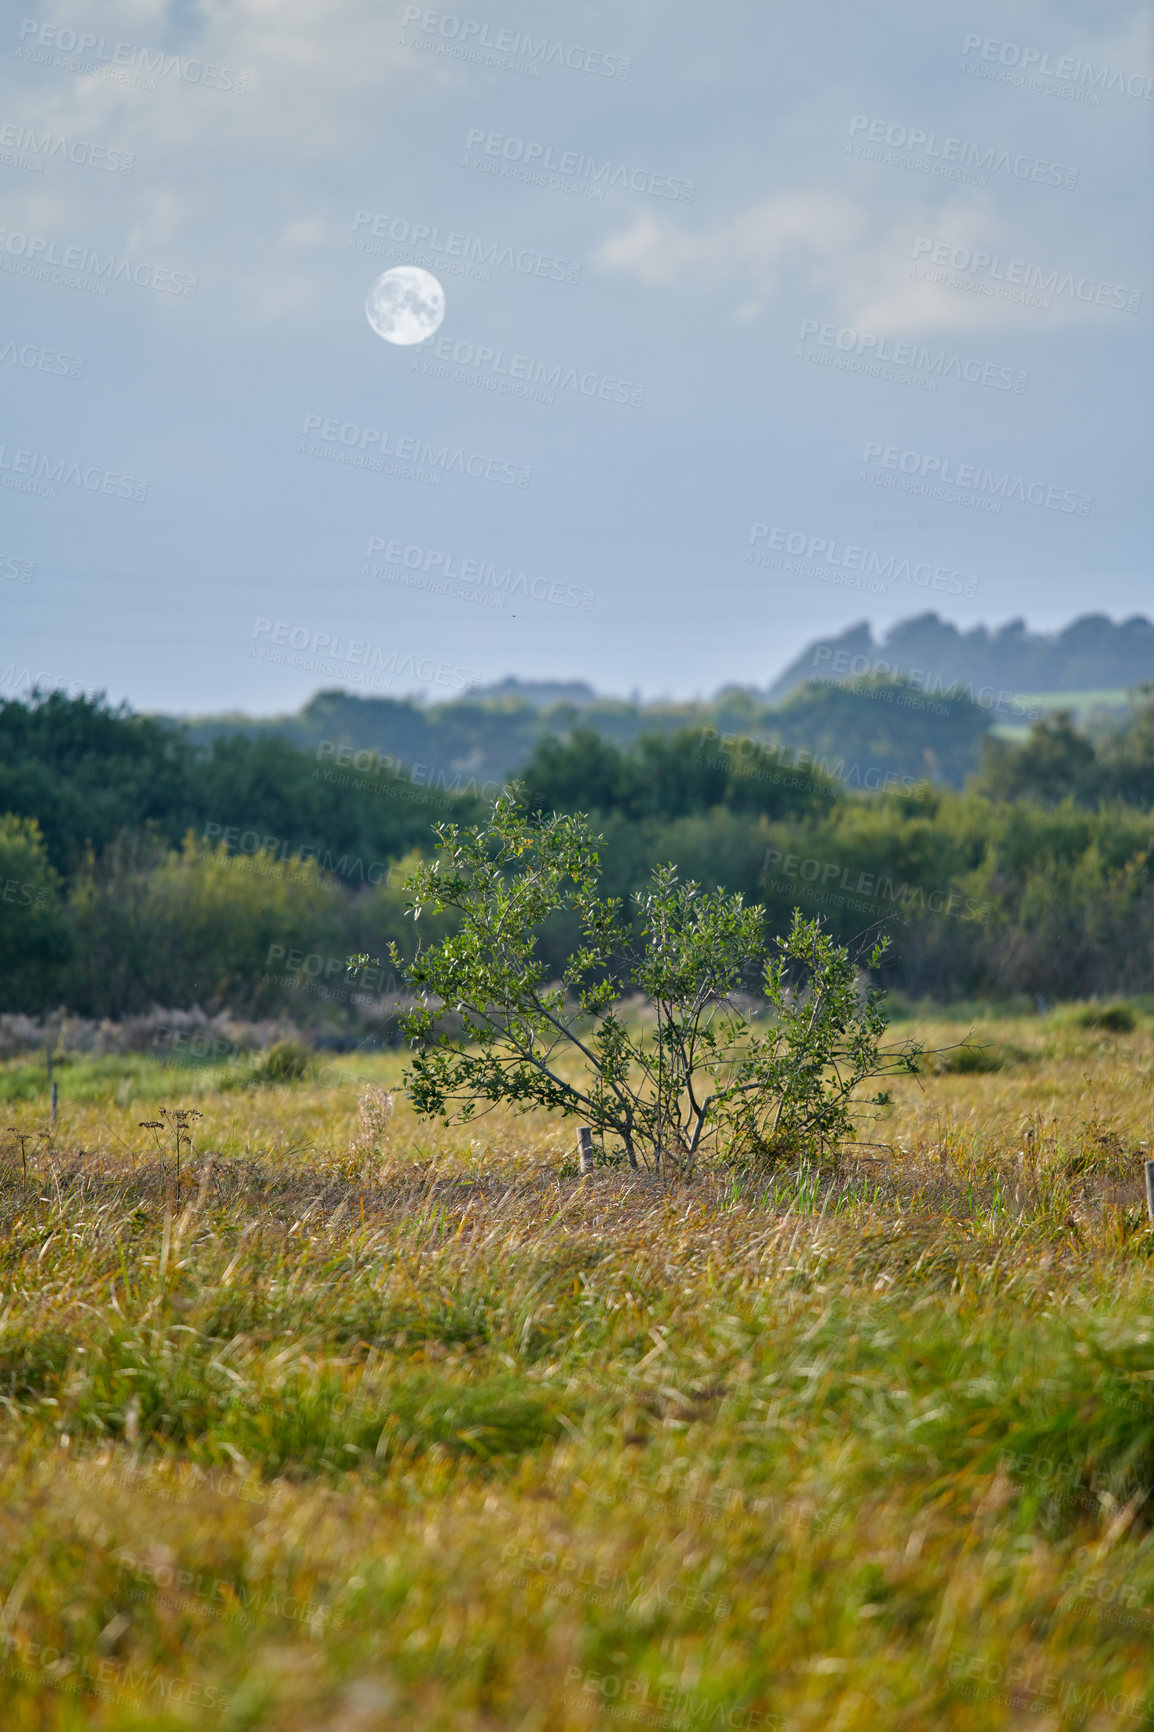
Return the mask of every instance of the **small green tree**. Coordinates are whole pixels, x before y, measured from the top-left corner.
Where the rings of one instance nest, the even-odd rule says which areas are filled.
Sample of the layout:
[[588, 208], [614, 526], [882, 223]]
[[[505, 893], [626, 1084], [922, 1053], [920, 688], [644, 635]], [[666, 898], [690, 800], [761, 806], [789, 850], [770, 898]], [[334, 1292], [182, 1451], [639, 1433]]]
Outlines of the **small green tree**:
[[[885, 1018], [879, 990], [859, 991], [853, 959], [819, 925], [796, 914], [788, 937], [768, 943], [762, 908], [745, 906], [742, 897], [679, 882], [673, 865], [657, 868], [630, 925], [618, 900], [598, 896], [596, 841], [581, 814], [527, 818], [516, 789], [496, 801], [488, 827], [436, 826], [441, 852], [408, 880], [408, 910], [415, 919], [454, 911], [455, 930], [418, 954], [406, 973], [424, 1001], [406, 1030], [419, 1049], [405, 1080], [419, 1113], [467, 1122], [482, 1103], [554, 1109], [618, 1140], [631, 1166], [666, 1164], [686, 1175], [706, 1150], [775, 1153], [824, 1145], [852, 1131], [851, 1105], [858, 1087], [870, 1077], [912, 1071], [920, 1048], [881, 1049]], [[564, 909], [579, 935], [559, 981], [549, 982], [535, 945], [541, 927]], [[778, 1015], [766, 1030], [734, 998], [754, 977]], [[623, 995], [640, 992], [650, 1012], [633, 1026], [620, 1009]]]

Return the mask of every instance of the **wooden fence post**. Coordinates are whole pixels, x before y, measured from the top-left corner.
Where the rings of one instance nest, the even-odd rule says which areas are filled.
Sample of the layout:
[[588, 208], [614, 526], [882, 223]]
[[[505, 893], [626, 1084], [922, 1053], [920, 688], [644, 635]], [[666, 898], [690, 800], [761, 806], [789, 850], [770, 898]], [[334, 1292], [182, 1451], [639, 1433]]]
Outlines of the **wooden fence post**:
[[580, 1174], [584, 1176], [592, 1175], [594, 1171], [592, 1132], [591, 1127], [581, 1125], [578, 1129], [578, 1147]]

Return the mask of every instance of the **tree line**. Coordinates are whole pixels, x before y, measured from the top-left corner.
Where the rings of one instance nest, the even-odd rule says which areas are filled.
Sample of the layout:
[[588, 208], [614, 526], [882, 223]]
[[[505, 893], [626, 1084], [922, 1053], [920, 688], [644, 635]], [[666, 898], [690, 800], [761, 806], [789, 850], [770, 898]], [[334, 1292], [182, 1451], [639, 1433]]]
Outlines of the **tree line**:
[[[158, 1006], [289, 1013], [303, 1025], [347, 1025], [402, 983], [383, 968], [359, 981], [344, 969], [349, 953], [383, 956], [390, 941], [412, 947], [402, 885], [416, 857], [429, 855], [434, 822], [478, 823], [494, 789], [429, 766], [403, 765], [371, 749], [299, 747], [276, 735], [223, 735], [201, 745], [179, 727], [95, 700], [50, 694], [0, 704], [0, 1010], [36, 1013], [62, 1005], [78, 1014], [116, 1017]], [[1024, 741], [984, 740], [981, 767], [962, 790], [895, 772], [854, 783], [843, 758], [700, 725], [619, 745], [586, 728], [539, 741], [520, 775], [529, 811], [587, 812], [600, 833], [603, 892], [628, 898], [660, 862], [764, 906], [771, 931], [788, 930], [794, 908], [822, 920], [841, 943], [888, 932], [887, 984], [920, 998], [1154, 992], [1154, 699], [1145, 691], [1124, 728], [1092, 738], [1063, 715], [1037, 723]], [[542, 955], [561, 957], [571, 939], [561, 913], [541, 934]], [[870, 765], [868, 736], [855, 763]]]

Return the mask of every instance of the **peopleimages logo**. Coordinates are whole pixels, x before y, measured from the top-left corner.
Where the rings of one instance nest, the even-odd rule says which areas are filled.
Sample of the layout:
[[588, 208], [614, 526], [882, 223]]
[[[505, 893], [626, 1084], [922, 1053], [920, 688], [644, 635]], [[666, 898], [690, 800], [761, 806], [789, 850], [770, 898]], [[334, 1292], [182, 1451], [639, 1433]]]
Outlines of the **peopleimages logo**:
[[[553, 174], [570, 183], [587, 188], [590, 196], [601, 198], [606, 187], [618, 186], [659, 198], [693, 202], [696, 183], [606, 160], [602, 162], [581, 152], [562, 151], [555, 158], [553, 146], [474, 128], [469, 131], [466, 142], [466, 166], [475, 167], [485, 166], [484, 157], [496, 158], [530, 172], [528, 177], [536, 182], [538, 176]], [[474, 159], [470, 153], [483, 146], [483, 153]], [[500, 165], [494, 164], [491, 172], [502, 172]]]
[[309, 442], [298, 448], [303, 454], [324, 456], [336, 461], [379, 472], [386, 472], [386, 457], [434, 474], [439, 485], [441, 474], [455, 472], [502, 485], [528, 488], [533, 470], [495, 457], [489, 457], [410, 436], [395, 436], [389, 431], [310, 413], [305, 416], [302, 433], [305, 437], [315, 432], [325, 444], [309, 449]]
[[0, 668], [0, 690], [10, 690], [18, 694], [27, 693], [58, 691], [67, 697], [94, 700], [101, 696], [101, 689], [87, 687], [84, 683], [65, 675], [42, 670], [34, 672], [29, 664], [21, 668], [14, 663]]
[[1093, 64], [1073, 56], [1059, 57], [1053, 63], [1048, 51], [969, 33], [965, 38], [962, 53], [965, 58], [977, 52], [980, 60], [1007, 68], [1019, 69], [1022, 73], [1058, 79], [1076, 86], [1090, 86], [1096, 90], [1113, 91], [1146, 100], [1154, 100], [1154, 77], [1125, 72], [1120, 68], [1103, 65], [1096, 69]]
[[132, 154], [79, 139], [71, 139], [48, 131], [40, 132], [31, 126], [13, 122], [0, 124], [0, 156], [11, 165], [30, 167], [39, 172], [46, 161], [59, 158], [75, 165], [126, 175], [133, 173], [135, 160]]
[[991, 469], [970, 463], [958, 464], [953, 458], [930, 455], [868, 440], [863, 449], [863, 461], [868, 465], [880, 460], [881, 470], [893, 471], [943, 488], [955, 487], [979, 497], [988, 497], [993, 504], [1013, 500], [1069, 514], [1089, 516], [1092, 506], [1092, 495], [1003, 472], [997, 476]]
[[55, 459], [33, 451], [14, 450], [0, 444], [0, 471], [4, 471], [3, 486], [11, 490], [52, 498], [56, 498], [56, 485], [74, 485], [84, 490], [141, 502], [147, 500], [149, 485], [147, 481], [61, 458]]
[[912, 256], [915, 261], [926, 260], [937, 272], [948, 270], [976, 280], [954, 284], [941, 277], [933, 278], [928, 271], [915, 265], [909, 274], [947, 282], [947, 286], [971, 287], [980, 292], [1001, 298], [1021, 299], [1024, 292], [1050, 296], [1066, 295], [1083, 303], [1138, 313], [1141, 302], [1141, 291], [1118, 286], [1067, 270], [1045, 267], [1019, 260], [1002, 258], [999, 254], [920, 237], [915, 242]]
[[1025, 393], [1029, 376], [1024, 372], [941, 349], [932, 349], [926, 344], [837, 326], [807, 317], [802, 323], [799, 335], [801, 342], [813, 336], [821, 346], [865, 360], [933, 375], [933, 380], [950, 378], [995, 389]]
[[102, 255], [90, 248], [78, 245], [60, 245], [54, 240], [21, 232], [0, 230], [0, 269], [106, 295], [109, 281], [126, 281], [135, 286], [192, 298], [196, 298], [199, 279], [186, 273], [162, 269], [113, 254]]
[[[491, 800], [503, 793], [505, 785], [494, 780], [477, 781], [476, 777], [465, 778], [462, 771], [416, 762], [410, 764], [371, 748], [357, 748], [332, 741], [321, 741], [317, 749], [317, 761], [331, 757], [338, 771], [313, 771], [313, 779], [388, 797], [410, 797], [410, 788], [426, 792], [412, 797], [415, 803], [427, 803], [438, 792], [466, 795]], [[391, 870], [387, 880], [391, 888], [404, 883], [398, 867], [396, 877]], [[355, 774], [344, 775], [339, 772], [347, 768]]]
[[26, 584], [30, 584], [34, 578], [36, 567], [34, 562], [0, 552], [0, 579]]
[[[874, 765], [847, 764], [845, 758], [833, 760], [803, 748], [782, 745], [736, 733], [720, 734], [715, 727], [702, 730], [702, 745], [710, 750], [714, 741], [722, 756], [707, 756], [704, 750], [694, 761], [707, 767], [726, 770], [753, 784], [805, 790], [819, 797], [838, 798], [834, 791], [813, 780], [813, 772], [830, 781], [840, 782], [846, 789], [889, 792], [899, 789], [915, 798], [923, 800], [932, 789], [932, 783]], [[907, 707], [928, 708], [924, 703]]]
[[7, 362], [24, 368], [78, 380], [83, 377], [86, 363], [83, 359], [36, 344], [25, 343], [9, 338], [1, 338], [0, 343], [0, 362]]
[[[200, 61], [87, 32], [78, 32], [72, 27], [37, 22], [26, 18], [20, 25], [19, 42], [25, 45], [31, 37], [38, 49], [89, 57], [90, 64], [65, 69], [98, 74], [103, 67], [159, 76], [175, 75], [183, 82], [228, 92], [242, 93], [247, 88], [248, 74], [229, 67]], [[24, 45], [15, 51], [16, 57], [42, 64], [47, 57]], [[155, 89], [152, 82], [146, 87]]]
[[[364, 640], [348, 639], [342, 644], [341, 635], [262, 617], [255, 619], [252, 635], [254, 639], [269, 635], [273, 646], [281, 646], [314, 656], [323, 655], [328, 665], [346, 664], [350, 669], [367, 668], [402, 677], [411, 677], [421, 681], [461, 689], [479, 682], [480, 676], [477, 672], [428, 657], [416, 661], [411, 653], [394, 649], [386, 653], [383, 647]], [[257, 659], [285, 660], [272, 652]]]
[[[494, 605], [503, 605], [504, 598], [520, 596], [584, 611], [592, 611], [596, 592], [587, 588], [527, 575], [507, 567], [502, 570], [492, 563], [472, 558], [462, 558], [450, 551], [371, 536], [367, 545], [365, 558], [380, 554], [388, 564], [422, 576], [430, 581], [413, 586], [447, 593], [449, 583], [467, 584], [477, 592], [492, 591]], [[382, 570], [371, 571], [367, 566], [363, 575], [387, 576]]]
[[[747, 552], [745, 562], [794, 571], [795, 575], [811, 576], [826, 569], [877, 579], [876, 593], [886, 594], [888, 581], [902, 581], [927, 590], [973, 597], [978, 590], [978, 578], [971, 574], [879, 552], [866, 547], [840, 542], [836, 537], [820, 536], [754, 522], [748, 537], [751, 548], [764, 541], [767, 551]], [[792, 561], [806, 561], [806, 568], [794, 567]], [[846, 588], [870, 587], [847, 581]], [[781, 554], [790, 556], [788, 560], [772, 557]]]
[[[809, 895], [813, 899], [866, 912], [870, 906], [896, 905], [907, 918], [911, 913], [927, 911], [964, 920], [985, 922], [990, 911], [989, 906], [952, 888], [930, 889], [902, 880], [899, 870], [882, 865], [870, 871], [817, 857], [804, 857], [772, 847], [766, 850], [759, 882], [764, 888], [792, 893], [796, 879], [816, 887]], [[768, 876], [771, 867], [779, 867], [779, 876], [775, 879]], [[852, 899], [865, 898], [863, 903]]]
[[[628, 58], [570, 44], [543, 36], [535, 40], [529, 33], [506, 27], [492, 31], [489, 23], [408, 4], [402, 22], [406, 28], [419, 23], [420, 32], [434, 39], [423, 43], [415, 33], [408, 39], [402, 36], [402, 44], [472, 60], [510, 70], [524, 70], [528, 76], [538, 77], [543, 65], [556, 65], [613, 79], [625, 80], [630, 76], [632, 61]], [[522, 69], [509, 63], [520, 60], [530, 63]]]
[[437, 368], [415, 356], [411, 364], [412, 369], [469, 383], [481, 383], [487, 388], [552, 403], [555, 392], [568, 390], [580, 396], [639, 408], [644, 402], [645, 386], [560, 363], [547, 363], [528, 355], [508, 353], [500, 347], [433, 335], [420, 345], [420, 352], [428, 352], [440, 362], [451, 364]]
[[[360, 210], [354, 214], [352, 247], [382, 255], [412, 250], [412, 262], [427, 264], [438, 270], [466, 272], [488, 282], [491, 268], [505, 268], [547, 280], [579, 284], [582, 264], [528, 248], [488, 241], [457, 231], [442, 231], [440, 227]], [[371, 247], [368, 240], [389, 242], [388, 248]], [[362, 229], [368, 229], [368, 237], [359, 235]], [[470, 272], [470, 266], [481, 268]]]
[[[282, 974], [266, 973], [263, 978], [265, 984], [285, 986], [329, 1000], [374, 1008], [374, 999], [384, 994], [402, 994], [407, 982], [393, 970], [386, 971], [379, 965], [350, 966], [347, 955], [327, 955], [271, 943], [266, 960], [266, 968], [279, 961], [283, 966]], [[352, 984], [329, 987], [321, 983], [335, 978]]]
[[[922, 696], [939, 695], [948, 702], [959, 699], [1010, 717], [1015, 721], [1039, 719], [1044, 713], [1041, 707], [1024, 695], [987, 685], [975, 689], [974, 684], [955, 678], [947, 681], [940, 672], [912, 667], [904, 669], [900, 663], [835, 649], [830, 644], [820, 644], [814, 647], [812, 663], [815, 667], [830, 662], [832, 673], [812, 676], [811, 684], [838, 684], [847, 679], [859, 680], [883, 674], [889, 682], [902, 682]], [[909, 695], [895, 692], [892, 687], [877, 686], [868, 694], [874, 702]], [[948, 715], [948, 707], [934, 705], [935, 713]]]
[[223, 849], [240, 864], [247, 864], [251, 860], [261, 876], [289, 876], [313, 864], [321, 871], [349, 881], [378, 885], [383, 882], [392, 883], [391, 870], [387, 862], [369, 862], [367, 866], [361, 856], [344, 854], [338, 857], [318, 844], [295, 842], [236, 825], [226, 826], [214, 821], [206, 821], [201, 840], [217, 849]]
[[[950, 168], [1006, 173], [1014, 178], [1069, 189], [1077, 186], [1080, 170], [995, 146], [981, 146], [963, 138], [941, 137], [934, 132], [856, 115], [850, 118], [849, 132], [851, 141], [863, 132], [869, 144], [907, 152], [907, 157], [894, 159], [893, 165], [923, 168], [928, 172], [949, 174]], [[869, 154], [848, 143], [846, 150], [855, 154]], [[923, 165], [919, 159], [923, 157], [931, 160]], [[886, 160], [875, 153], [874, 160]], [[984, 179], [975, 184], [984, 185]]]

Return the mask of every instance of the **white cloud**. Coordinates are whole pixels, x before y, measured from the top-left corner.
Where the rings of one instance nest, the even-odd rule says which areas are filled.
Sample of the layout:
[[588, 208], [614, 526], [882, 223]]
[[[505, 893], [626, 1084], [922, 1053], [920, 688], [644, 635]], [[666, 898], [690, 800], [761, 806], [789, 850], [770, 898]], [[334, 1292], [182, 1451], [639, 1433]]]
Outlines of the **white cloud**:
[[[370, 161], [379, 173], [384, 117], [392, 125], [419, 101], [422, 87], [439, 81], [439, 67], [410, 66], [395, 24], [370, 0], [207, 0], [193, 15], [162, 0], [99, 0], [99, 4], [49, 6], [37, 22], [58, 34], [13, 44], [55, 58], [61, 29], [86, 34], [102, 44], [83, 58], [113, 72], [118, 42], [154, 57], [163, 49], [169, 72], [153, 70], [154, 90], [0, 52], [0, 118], [133, 153], [132, 174], [105, 174], [52, 159], [40, 175], [4, 167], [5, 227], [74, 242], [95, 242], [153, 254], [168, 246], [205, 279], [238, 280], [250, 274], [251, 260], [240, 261], [255, 239], [269, 240], [268, 270], [280, 271], [279, 251], [324, 244], [323, 217], [300, 218], [297, 206], [327, 203], [337, 176], [355, 186], [357, 166]], [[210, 65], [248, 76], [245, 89], [208, 88], [201, 69]]]
[[734, 322], [749, 323], [772, 311], [787, 294], [790, 305], [812, 293], [812, 315], [880, 334], [1052, 329], [1074, 323], [1110, 324], [1124, 314], [1068, 295], [1052, 297], [1050, 309], [933, 282], [915, 270], [914, 242], [921, 238], [999, 257], [1003, 270], [1010, 260], [1100, 280], [1104, 273], [1099, 259], [1089, 264], [1075, 241], [1033, 240], [985, 195], [953, 195], [938, 208], [923, 198], [918, 209], [907, 195], [891, 204], [888, 216], [881, 214], [881, 199], [867, 206], [841, 192], [794, 191], [765, 198], [705, 230], [690, 231], [647, 211], [601, 245], [594, 260], [604, 271], [625, 271], [650, 288], [730, 294]]

